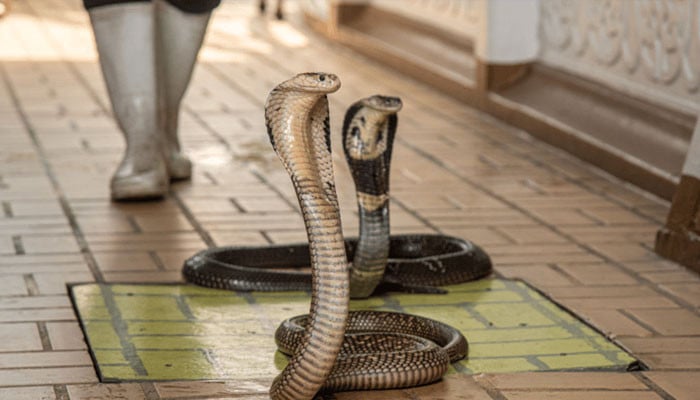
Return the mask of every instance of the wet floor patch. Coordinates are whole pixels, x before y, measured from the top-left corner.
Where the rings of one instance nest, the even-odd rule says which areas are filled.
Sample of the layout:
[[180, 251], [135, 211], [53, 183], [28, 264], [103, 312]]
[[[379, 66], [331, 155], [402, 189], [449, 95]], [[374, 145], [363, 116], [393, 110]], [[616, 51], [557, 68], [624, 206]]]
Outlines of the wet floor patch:
[[[184, 285], [83, 284], [70, 287], [73, 299], [101, 379], [105, 382], [131, 381], [227, 379], [238, 380], [272, 379], [284, 366], [285, 358], [276, 352], [273, 335], [278, 323], [286, 318], [308, 312], [309, 295], [301, 292], [259, 293], [235, 293]], [[482, 373], [559, 370], [626, 370], [636, 364], [636, 360], [602, 335], [522, 282], [511, 280], [489, 279], [449, 287], [447, 295], [391, 294], [351, 303], [352, 309], [376, 309], [407, 312], [443, 321], [462, 331], [470, 343], [469, 358], [454, 364], [450, 373]]]

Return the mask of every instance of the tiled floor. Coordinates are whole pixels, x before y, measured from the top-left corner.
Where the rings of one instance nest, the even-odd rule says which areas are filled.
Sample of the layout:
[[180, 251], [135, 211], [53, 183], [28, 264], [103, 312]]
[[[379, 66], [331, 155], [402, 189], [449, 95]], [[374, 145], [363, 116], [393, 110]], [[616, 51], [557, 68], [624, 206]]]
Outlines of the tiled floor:
[[650, 367], [650, 371], [627, 373], [546, 373], [496, 374], [449, 378], [435, 385], [390, 393], [337, 394], [337, 399], [695, 399], [700, 388], [700, 278], [677, 265], [659, 258], [651, 250], [656, 230], [664, 221], [669, 204], [638, 191], [495, 120], [314, 35], [297, 22], [291, 25], [256, 16], [252, 1], [229, 2], [218, 9], [181, 116], [185, 148], [197, 164], [193, 181], [177, 184], [163, 202], [110, 204], [107, 183], [124, 146], [112, 120], [85, 15], [78, 0], [17, 0], [12, 13], [0, 22], [0, 399], [264, 399], [269, 381], [248, 381], [99, 384], [64, 284], [74, 282], [178, 282], [182, 259], [208, 245], [281, 243], [305, 239], [289, 180], [265, 140], [262, 102], [273, 85], [300, 71], [323, 70], [339, 74], [344, 87], [331, 97], [338, 185], [346, 232], [355, 233], [353, 188], [336, 141], [341, 115], [353, 100], [376, 93], [399, 95], [404, 100], [393, 164], [392, 191], [392, 232], [439, 232], [473, 239], [491, 253], [498, 275], [525, 279], [631, 350]]

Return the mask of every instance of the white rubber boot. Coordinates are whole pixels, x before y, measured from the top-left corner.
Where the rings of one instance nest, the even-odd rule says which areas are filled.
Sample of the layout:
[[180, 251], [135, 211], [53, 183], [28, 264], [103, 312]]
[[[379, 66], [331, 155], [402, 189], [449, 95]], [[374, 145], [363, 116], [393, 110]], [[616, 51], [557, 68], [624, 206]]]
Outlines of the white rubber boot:
[[146, 2], [134, 2], [94, 7], [89, 12], [100, 58], [100, 63], [112, 106], [114, 116], [125, 137], [127, 146], [124, 157], [111, 180], [111, 197], [116, 200], [139, 199], [158, 197], [162, 196], [168, 191], [169, 179], [162, 151], [163, 142], [158, 119], [158, 99], [156, 74], [153, 6]]
[[198, 52], [201, 47], [211, 12], [194, 14], [184, 12], [163, 0], [154, 0], [154, 7], [156, 22], [157, 53], [159, 88], [159, 106], [161, 117], [162, 128], [164, 132], [164, 154], [169, 175], [171, 179], [188, 179], [191, 175], [192, 165], [190, 160], [182, 153], [178, 133], [178, 127], [180, 104], [191, 78]]

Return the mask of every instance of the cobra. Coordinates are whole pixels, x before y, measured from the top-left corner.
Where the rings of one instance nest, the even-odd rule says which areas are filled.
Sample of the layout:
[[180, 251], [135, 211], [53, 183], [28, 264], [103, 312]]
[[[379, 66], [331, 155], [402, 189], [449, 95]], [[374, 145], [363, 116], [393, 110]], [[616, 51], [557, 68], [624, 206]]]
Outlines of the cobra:
[[[312, 295], [309, 315], [287, 320], [275, 334], [281, 350], [291, 355], [289, 363], [273, 382], [270, 393], [272, 399], [312, 399], [319, 390], [382, 389], [424, 384], [439, 379], [446, 370], [451, 356], [458, 359], [465, 356], [468, 344], [460, 333], [437, 321], [404, 314], [381, 312], [363, 312], [349, 313], [350, 283], [337, 199], [333, 179], [327, 94], [337, 90], [341, 83], [335, 75], [320, 73], [305, 73], [281, 83], [270, 93], [265, 107], [266, 123], [272, 145], [290, 176], [301, 208], [309, 242], [312, 274]], [[440, 343], [416, 337], [421, 334]], [[356, 327], [373, 333], [355, 332]], [[388, 334], [375, 334], [382, 329]], [[346, 336], [346, 328], [353, 333]]]
[[290, 176], [301, 208], [309, 242], [312, 276], [312, 287], [309, 329], [287, 366], [274, 380], [270, 392], [271, 399], [312, 399], [326, 380], [340, 351], [348, 318], [349, 298], [349, 281], [347, 273], [347, 262], [333, 177], [329, 139], [330, 133], [327, 94], [334, 92], [340, 87], [340, 81], [334, 74], [308, 73], [299, 75], [275, 87], [268, 97], [265, 107], [266, 126], [272, 145]]

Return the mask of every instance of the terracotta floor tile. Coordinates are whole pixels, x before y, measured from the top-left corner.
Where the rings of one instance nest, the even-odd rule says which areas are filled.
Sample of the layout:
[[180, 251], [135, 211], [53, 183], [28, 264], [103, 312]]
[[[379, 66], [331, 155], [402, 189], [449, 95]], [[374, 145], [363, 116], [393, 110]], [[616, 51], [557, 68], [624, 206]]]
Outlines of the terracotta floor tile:
[[[183, 265], [185, 260], [190, 257], [194, 255], [197, 251], [185, 250], [165, 250], [156, 252], [156, 256], [162, 263], [164, 269], [174, 271], [181, 271]], [[202, 247], [201, 251], [202, 250], [206, 247]]]
[[[75, 320], [75, 316], [72, 308], [50, 308], [48, 309], [29, 309], [7, 310], [0, 310], [0, 322], [16, 322], [39, 321], [66, 321]], [[8, 327], [13, 326], [8, 324]]]
[[700, 352], [700, 337], [690, 337], [663, 337], [641, 338], [626, 338], [622, 340], [626, 347], [635, 353], [639, 354], [660, 352], [669, 353]]
[[558, 253], [556, 248], [536, 250], [533, 248], [528, 249], [527, 245], [521, 246], [522, 252], [518, 254], [515, 249], [507, 254], [499, 254], [500, 248], [495, 248], [495, 246], [490, 246], [486, 249], [490, 255], [495, 265], [522, 264], [541, 264], [564, 263], [593, 263], [602, 261], [598, 256], [582, 251], [573, 250], [571, 251], [564, 250]]
[[241, 213], [242, 211], [238, 209], [230, 199], [226, 198], [184, 198], [183, 201], [189, 210], [196, 215], [203, 213]]
[[36, 266], [74, 264], [84, 263], [84, 257], [79, 253], [70, 253], [66, 254], [30, 254], [11, 256], [0, 256], [0, 267], [8, 267], [21, 265]]
[[0, 398], [10, 400], [56, 400], [56, 395], [53, 386], [36, 386], [34, 387], [0, 388]]
[[686, 310], [680, 309], [630, 309], [628, 312], [641, 321], [648, 325], [661, 334], [671, 336], [696, 335], [700, 335], [700, 317]]
[[602, 400], [659, 400], [663, 398], [657, 394], [650, 391], [555, 391], [506, 391], [502, 393], [509, 400]]
[[11, 297], [0, 297], [0, 309], [27, 309], [34, 308], [71, 307], [72, 305], [69, 298], [66, 296], [13, 296]]
[[[501, 213], [493, 212], [493, 213], [476, 216], [463, 215], [459, 217], [431, 218], [426, 219], [434, 225], [446, 228], [476, 228], [499, 227], [506, 229], [511, 226], [527, 226], [532, 224], [532, 220], [524, 215], [507, 213]], [[420, 208], [416, 212], [421, 213]]]
[[597, 298], [581, 299], [569, 299], [566, 303], [569, 307], [580, 310], [603, 309], [623, 309], [627, 310], [646, 309], [654, 309], [665, 308], [671, 311], [675, 311], [678, 306], [670, 300], [662, 296], [657, 295], [655, 296], [631, 297]]
[[52, 322], [46, 323], [46, 328], [49, 335], [49, 339], [51, 346], [54, 350], [80, 350], [87, 349], [87, 347], [82, 330], [78, 322]]
[[601, 309], [592, 310], [587, 308], [583, 314], [583, 318], [599, 329], [607, 336], [621, 336], [644, 337], [653, 336], [651, 332], [635, 321], [629, 318], [617, 310]]
[[275, 214], [244, 214], [222, 215], [207, 214], [199, 217], [202, 226], [208, 230], [238, 230], [259, 231], [265, 229], [296, 229], [303, 230], [303, 220], [297, 213], [277, 213]]
[[64, 214], [59, 202], [55, 200], [14, 200], [9, 202], [10, 208], [14, 217], [32, 217], [45, 216], [62, 217]]
[[24, 295], [28, 294], [26, 286], [24, 277], [20, 275], [6, 275], [2, 274], [4, 275], [0, 275], [0, 292], [4, 296], [20, 295]]
[[372, 391], [366, 392], [362, 391], [352, 392], [345, 392], [334, 394], [335, 398], [338, 400], [384, 400], [388, 399], [397, 400], [423, 400], [419, 397], [412, 397], [404, 391], [394, 390], [388, 390], [386, 391]]
[[135, 383], [122, 383], [120, 384], [98, 384], [76, 385], [71, 385], [67, 386], [67, 390], [72, 400], [143, 400], [147, 398], [139, 384]]
[[538, 209], [530, 210], [533, 214], [544, 221], [549, 224], [560, 226], [591, 226], [601, 224], [597, 220], [576, 210], [545, 209]]
[[[630, 243], [638, 242], [652, 243], [654, 239], [659, 226], [651, 224], [646, 224], [642, 225], [614, 226], [557, 226], [557, 228], [579, 241], [592, 244], [602, 244], [607, 245], [612, 243], [626, 245]], [[632, 257], [625, 257], [637, 262], [639, 257]], [[642, 261], [648, 260], [648, 257], [641, 257]], [[630, 251], [630, 255], [635, 254]]]
[[252, 197], [238, 197], [232, 200], [245, 212], [276, 212], [293, 211], [290, 207], [288, 203], [276, 196], [262, 197]]
[[470, 376], [448, 376], [439, 382], [431, 385], [402, 390], [408, 394], [408, 398], [412, 399], [429, 400], [453, 399], [456, 400], [488, 400], [491, 398], [484, 389], [477, 385], [475, 381]]
[[644, 261], [638, 261], [626, 262], [624, 263], [625, 267], [631, 270], [642, 273], [647, 272], [653, 273], [654, 272], [659, 272], [663, 271], [667, 273], [675, 273], [679, 271], [683, 271], [684, 268], [678, 264], [661, 258], [657, 258], [659, 259]]
[[39, 293], [43, 295], [56, 294], [67, 294], [67, 284], [90, 282], [94, 281], [94, 278], [90, 272], [41, 272], [32, 274], [39, 290]]
[[305, 231], [295, 230], [266, 230], [261, 232], [275, 244], [303, 243], [308, 242], [307, 236]]
[[17, 250], [12, 235], [0, 235], [0, 255], [16, 254]]
[[261, 382], [249, 381], [232, 384], [224, 382], [159, 382], [154, 384], [159, 395], [163, 398], [173, 399], [188, 398], [195, 396], [203, 396], [211, 398], [217, 398], [227, 396], [234, 398], [248, 396], [257, 399], [257, 395], [268, 396], [269, 386], [270, 382]]
[[108, 233], [132, 233], [137, 232], [136, 227], [126, 216], [115, 216], [107, 215], [91, 216], [82, 216], [78, 218], [78, 223], [82, 232], [86, 235], [89, 236], [93, 234]]
[[[609, 285], [605, 284], [604, 286], [589, 286], [567, 287], [552, 287], [547, 289], [547, 293], [559, 299], [576, 298], [595, 298], [636, 297], [653, 296], [657, 294], [653, 289], [639, 285]], [[608, 300], [614, 302], [614, 298]]]
[[503, 390], [535, 390], [539, 389], [556, 390], [632, 390], [636, 391], [647, 390], [646, 386], [631, 374], [623, 373], [588, 372], [549, 372], [545, 373], [532, 373], [485, 375], [477, 378], [477, 382], [485, 378], [495, 388]]
[[152, 214], [161, 215], [164, 213], [178, 213], [179, 209], [176, 203], [167, 198], [156, 203], [150, 202], [123, 202], [115, 203], [110, 201], [108, 197], [100, 197], [89, 199], [78, 199], [71, 202], [73, 212], [80, 217], [84, 215], [115, 215], [119, 216], [146, 215]]
[[63, 216], [42, 216], [37, 218], [33, 217], [17, 217], [0, 219], [0, 233], [11, 235], [24, 235], [28, 234], [37, 235], [55, 235], [59, 237], [71, 237], [68, 235], [72, 232], [69, 224]]
[[682, 354], [678, 353], [672, 354], [655, 353], [645, 354], [641, 356], [642, 361], [653, 370], [687, 370], [692, 369], [696, 370], [700, 369], [700, 352], [693, 353]]
[[695, 307], [700, 307], [700, 282], [692, 282], [688, 283], [670, 283], [661, 285], [662, 289], [670, 292], [674, 295], [690, 304]]
[[54, 384], [89, 383], [98, 382], [93, 366], [87, 367], [74, 367], [52, 368], [18, 369], [4, 370], [0, 370], [0, 386], [24, 386], [31, 385]]
[[676, 400], [693, 400], [697, 399], [698, 391], [700, 387], [700, 372], [672, 372], [651, 371], [643, 373], [650, 379], [668, 393]]
[[577, 280], [585, 285], [631, 285], [639, 282], [634, 277], [614, 266], [602, 263], [596, 264], [588, 264], [578, 263], [574, 264], [564, 263], [557, 263], [558, 267]]
[[213, 229], [208, 231], [217, 246], [267, 246], [269, 243], [261, 233], [257, 231], [247, 231], [225, 230], [215, 230]]
[[505, 244], [512, 243], [512, 241], [508, 239], [508, 237], [491, 228], [444, 228], [446, 229], [441, 229], [444, 234], [460, 238], [471, 241], [480, 246], [484, 246], [496, 244], [500, 245]]
[[18, 323], [14, 324], [4, 324], [0, 325], [0, 351], [23, 351], [42, 350], [42, 344], [37, 325], [32, 323]]
[[650, 271], [642, 273], [639, 275], [655, 283], [691, 283], [700, 284], [700, 276], [697, 274], [685, 269], [679, 269], [671, 271]]
[[631, 224], [648, 223], [647, 219], [621, 207], [594, 207], [584, 206], [581, 210], [582, 213], [602, 222], [604, 225], [620, 225]]
[[592, 245], [594, 249], [602, 253], [613, 260], [622, 262], [639, 261], [654, 261], [661, 258], [651, 250], [639, 244], [632, 243], [626, 244], [601, 244]]
[[123, 271], [146, 270], [157, 270], [158, 266], [155, 259], [147, 252], [121, 251], [123, 252], [92, 252], [96, 260], [100, 270], [104, 272], [109, 271]]
[[72, 253], [81, 252], [75, 239], [72, 235], [30, 236], [25, 235], [21, 237], [24, 249], [27, 254], [58, 253]]
[[538, 244], [563, 243], [569, 242], [560, 235], [544, 227], [516, 227], [518, 226], [511, 227], [505, 226], [507, 227], [499, 227], [495, 229], [503, 235], [510, 238], [517, 243]]
[[42, 352], [22, 352], [0, 353], [0, 368], [21, 368], [44, 367], [90, 366], [92, 366], [92, 360], [86, 351], [46, 351]]
[[536, 287], [544, 289], [548, 289], [552, 287], [571, 287], [577, 285], [572, 279], [547, 265], [511, 265], [505, 266], [496, 264], [495, 270], [505, 277], [522, 279]]
[[110, 272], [104, 273], [104, 281], [107, 282], [118, 283], [122, 282], [137, 283], [167, 283], [182, 282], [183, 280], [182, 275], [180, 270], [170, 270], [166, 271], [144, 272]]
[[88, 238], [90, 249], [94, 251], [153, 251], [171, 249], [198, 249], [206, 247], [197, 233], [193, 232], [169, 232], [167, 233], [142, 233], [118, 235], [118, 234], [93, 235]]
[[141, 216], [134, 216], [133, 219], [138, 227], [144, 232], [172, 232], [193, 231], [194, 229], [186, 217], [182, 215], [171, 215], [167, 216], [163, 215], [143, 215]]

